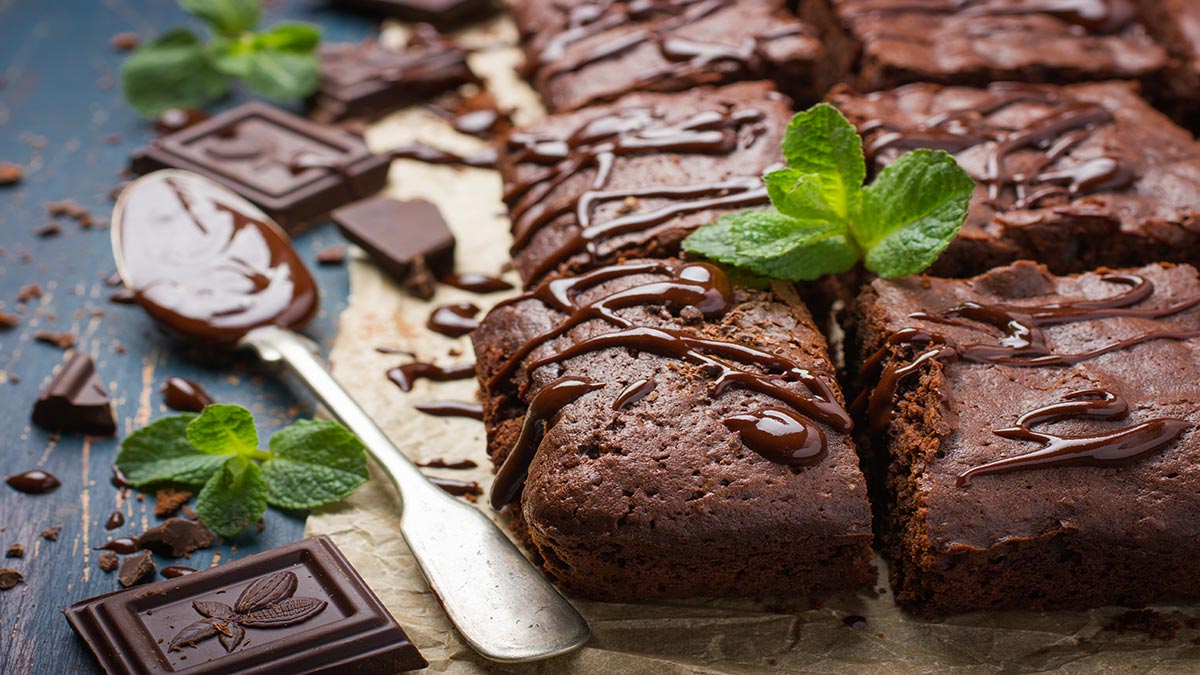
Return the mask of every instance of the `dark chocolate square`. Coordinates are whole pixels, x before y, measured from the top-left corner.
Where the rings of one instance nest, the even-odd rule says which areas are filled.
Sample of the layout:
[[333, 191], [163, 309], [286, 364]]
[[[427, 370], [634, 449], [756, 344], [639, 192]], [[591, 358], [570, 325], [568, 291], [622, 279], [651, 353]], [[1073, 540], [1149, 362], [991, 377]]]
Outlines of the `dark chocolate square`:
[[189, 170], [217, 181], [252, 201], [289, 231], [296, 231], [324, 218], [331, 210], [348, 202], [377, 193], [386, 182], [390, 159], [371, 153], [361, 139], [343, 131], [315, 123], [262, 103], [255, 102], [242, 105], [199, 124], [156, 140], [133, 156], [131, 166], [136, 173], [145, 173], [164, 168], [175, 168]]
[[[296, 542], [194, 574], [111, 593], [77, 603], [64, 611], [70, 624], [87, 643], [103, 668], [111, 673], [231, 673], [253, 668], [257, 674], [310, 672], [335, 673], [390, 672], [419, 669], [427, 665], [403, 631], [329, 539], [323, 536]], [[274, 617], [290, 609], [307, 608], [300, 619], [287, 625], [270, 626], [249, 621], [239, 630], [234, 621], [221, 621], [221, 631], [180, 645], [184, 631], [219, 614], [207, 608], [223, 607], [226, 612], [238, 606], [250, 586], [284, 578], [295, 583], [259, 606]]]
[[410, 277], [422, 263], [436, 277], [448, 275], [454, 271], [455, 238], [435, 204], [422, 200], [400, 201], [385, 197], [376, 197], [351, 204], [336, 210], [331, 216], [345, 237], [365, 250], [379, 267], [402, 283], [410, 281]]

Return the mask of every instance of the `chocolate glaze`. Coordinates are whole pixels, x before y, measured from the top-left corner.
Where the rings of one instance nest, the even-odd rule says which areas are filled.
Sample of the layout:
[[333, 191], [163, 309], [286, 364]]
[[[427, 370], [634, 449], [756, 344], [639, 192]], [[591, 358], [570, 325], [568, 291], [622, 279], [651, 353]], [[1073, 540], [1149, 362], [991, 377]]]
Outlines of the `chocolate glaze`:
[[501, 279], [477, 273], [463, 273], [447, 275], [439, 278], [438, 282], [470, 292], [484, 294], [510, 290], [514, 288], [512, 284]]
[[111, 540], [102, 545], [95, 547], [95, 550], [105, 550], [112, 551], [119, 554], [128, 554], [140, 550], [140, 543], [137, 537], [123, 537]]
[[125, 516], [119, 511], [114, 511], [109, 516], [105, 524], [105, 530], [112, 530], [122, 526], [125, 524]]
[[456, 496], [475, 495], [481, 495], [483, 492], [482, 488], [476, 481], [463, 481], [431, 476], [425, 476], [428, 480], [448, 493]]
[[[663, 124], [660, 111], [645, 109], [625, 109], [591, 120], [560, 139], [518, 132], [509, 136], [508, 145], [515, 154], [514, 163], [527, 162], [546, 165], [548, 170], [505, 185], [505, 201], [510, 204], [510, 218], [522, 226], [514, 234], [514, 251], [527, 245], [540, 229], [564, 214], [575, 213], [577, 230], [553, 252], [543, 258], [528, 277], [535, 280], [575, 255], [583, 254], [595, 263], [602, 240], [647, 229], [682, 215], [722, 207], [751, 206], [768, 202], [766, 191], [757, 175], [684, 186], [651, 186], [618, 190], [606, 190], [616, 156], [656, 153], [700, 153], [726, 155], [737, 149], [737, 130], [742, 126], [761, 122], [763, 114], [758, 110], [703, 111], [675, 124]], [[635, 210], [602, 223], [593, 222], [592, 210], [605, 203], [631, 200], [666, 199], [672, 203], [652, 210]], [[574, 197], [555, 200], [556, 188], [575, 174], [594, 167], [597, 171], [591, 189]]]
[[438, 307], [432, 312], [426, 324], [430, 330], [451, 337], [460, 337], [469, 333], [477, 328], [480, 322], [475, 318], [481, 309], [472, 303], [457, 303]]
[[184, 412], [199, 412], [214, 402], [201, 385], [189, 379], [178, 377], [171, 377], [164, 383], [162, 390], [165, 405], [171, 409]]
[[493, 150], [486, 150], [470, 156], [461, 155], [422, 143], [413, 143], [394, 148], [387, 153], [391, 159], [408, 159], [433, 164], [466, 166], [477, 168], [495, 168], [497, 161], [497, 153]]
[[6, 483], [12, 488], [28, 494], [42, 494], [50, 492], [60, 487], [61, 483], [54, 475], [38, 469], [37, 469], [6, 477]]
[[472, 460], [466, 459], [462, 460], [448, 461], [442, 458], [438, 458], [421, 463], [417, 463], [419, 467], [457, 469], [463, 470], [468, 469], [477, 468], [478, 464]]
[[160, 570], [160, 574], [165, 578], [172, 579], [192, 574], [200, 570], [191, 567], [179, 565], [166, 566]]
[[455, 130], [465, 134], [483, 138], [492, 136], [507, 118], [498, 110], [493, 107], [465, 112], [455, 117], [452, 123]]
[[[1112, 123], [1114, 115], [1100, 104], [1068, 99], [1057, 88], [1041, 85], [1013, 83], [994, 83], [988, 87], [986, 98], [970, 110], [940, 114], [931, 118], [918, 128], [906, 130], [895, 129], [878, 120], [859, 129], [867, 138], [864, 148], [868, 161], [873, 162], [885, 152], [922, 148], [942, 149], [956, 154], [978, 145], [987, 144], [983, 173], [973, 177], [987, 187], [988, 199], [995, 208], [1004, 208], [1002, 201], [1006, 193], [1012, 193], [1011, 208], [1034, 208], [1044, 199], [1065, 196], [1072, 198], [1093, 193], [1118, 191], [1129, 186], [1135, 177], [1128, 161], [1118, 156], [1095, 157], [1070, 167], [1051, 169], [1056, 162], [1089, 137], [1097, 127]], [[1017, 103], [1043, 104], [1052, 107], [1046, 116], [1017, 130], [986, 123], [985, 117]], [[1006, 169], [1006, 157], [1023, 150], [1042, 152], [1042, 157], [1033, 168], [1014, 174]]]
[[1032, 426], [1075, 417], [1105, 420], [1119, 420], [1127, 417], [1130, 410], [1128, 403], [1119, 394], [1100, 389], [1089, 389], [1065, 394], [1064, 400], [1035, 409], [1020, 416], [1013, 427], [997, 429], [992, 432], [1005, 438], [1038, 442], [1044, 444], [1039, 450], [977, 466], [959, 474], [955, 482], [958, 487], [968, 486], [975, 476], [1033, 469], [1066, 466], [1086, 466], [1105, 467], [1124, 466], [1175, 441], [1191, 424], [1185, 420], [1170, 418], [1156, 418], [1118, 429], [1090, 434], [1067, 436], [1033, 430]]
[[428, 415], [442, 417], [463, 417], [478, 420], [483, 420], [483, 410], [482, 405], [476, 402], [456, 401], [436, 401], [427, 403], [417, 404], [413, 408]]
[[317, 312], [318, 296], [314, 281], [286, 237], [262, 211], [234, 193], [203, 177], [175, 171], [152, 173], [134, 182], [123, 194], [113, 226], [123, 264], [122, 275], [138, 301], [154, 319], [175, 332], [203, 342], [230, 346], [256, 327], [271, 325], [293, 328], [306, 324]]
[[1137, 9], [1127, 0], [1028, 0], [1021, 2], [999, 0], [942, 0], [938, 2], [914, 2], [910, 0], [878, 0], [874, 2], [865, 2], [845, 11], [846, 16], [852, 17], [875, 13], [904, 12], [955, 13], [961, 16], [992, 16], [1046, 14], [1095, 34], [1110, 34], [1120, 32], [1131, 24], [1137, 17]]
[[389, 355], [400, 355], [412, 357], [416, 355], [411, 351], [399, 348], [386, 346], [378, 346], [373, 349], [378, 353]]
[[427, 379], [440, 382], [469, 379], [475, 376], [475, 363], [455, 364], [443, 367], [424, 362], [414, 362], [388, 370], [387, 375], [401, 390], [407, 392], [411, 390], [416, 380], [421, 379]]
[[[845, 432], [851, 428], [851, 419], [827, 383], [784, 357], [739, 343], [698, 336], [684, 329], [637, 326], [615, 312], [621, 308], [637, 306], [661, 306], [675, 315], [690, 306], [709, 319], [723, 315], [734, 300], [730, 281], [720, 269], [704, 263], [679, 264], [667, 261], [650, 261], [603, 267], [581, 275], [546, 280], [519, 297], [503, 302], [501, 306], [534, 299], [568, 316], [558, 325], [521, 345], [491, 376], [487, 389], [497, 389], [536, 349], [587, 321], [600, 320], [611, 324], [616, 330], [590, 337], [558, 351], [526, 362], [528, 372], [596, 350], [622, 348], [644, 351], [709, 368], [716, 376], [709, 393], [714, 399], [731, 388], [751, 390], [776, 398], [791, 410], [772, 408], [754, 417], [735, 416], [726, 421], [733, 430], [741, 432], [746, 445], [771, 460], [793, 464], [814, 456], [817, 462], [825, 453], [823, 432], [803, 416]], [[501, 466], [491, 502], [498, 508], [515, 498], [528, 471], [549, 414], [600, 384], [562, 377], [552, 392], [540, 391], [532, 399], [519, 440]], [[618, 278], [640, 274], [667, 274], [671, 279], [652, 281], [612, 293], [587, 304], [578, 303], [575, 296], [593, 287]], [[784, 382], [801, 382], [808, 390], [804, 394], [783, 386]], [[627, 387], [614, 405], [615, 409], [629, 391]], [[788, 449], [787, 443], [799, 443], [801, 447]]]
[[631, 383], [621, 391], [612, 403], [612, 410], [623, 410], [646, 397], [646, 396], [656, 389], [657, 383], [651, 379], [640, 379]]

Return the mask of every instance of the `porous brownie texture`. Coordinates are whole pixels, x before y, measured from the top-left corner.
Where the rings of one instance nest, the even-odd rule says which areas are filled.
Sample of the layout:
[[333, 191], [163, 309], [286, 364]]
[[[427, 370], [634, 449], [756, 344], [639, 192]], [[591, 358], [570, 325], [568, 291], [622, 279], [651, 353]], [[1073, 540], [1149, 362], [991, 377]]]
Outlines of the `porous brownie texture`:
[[947, 149], [978, 184], [960, 234], [929, 271], [933, 276], [966, 277], [1021, 259], [1038, 260], [1056, 273], [1082, 272], [1102, 266], [1123, 267], [1164, 261], [1185, 262], [1200, 259], [1200, 153], [1191, 134], [1141, 100], [1133, 83], [1108, 82], [1065, 86], [996, 83], [982, 89], [916, 83], [888, 91], [861, 95], [840, 87], [828, 97], [862, 132], [870, 169], [877, 172], [908, 149], [923, 147]]
[[942, 0], [808, 0], [800, 3], [801, 15], [819, 28], [826, 43], [830, 62], [860, 91], [890, 88], [917, 81], [979, 86], [999, 80], [1051, 83], [1065, 83], [1113, 79], [1135, 79], [1155, 86], [1161, 81], [1168, 58], [1138, 20], [1132, 0], [1082, 0], [1062, 3], [1016, 2], [1009, 0], [973, 0], [965, 3]]
[[[847, 332], [850, 361], [861, 365], [865, 389], [855, 409], [878, 525], [897, 601], [926, 616], [984, 609], [1080, 608], [1200, 597], [1200, 434], [1200, 394], [1195, 385], [1200, 369], [1200, 279], [1192, 266], [1153, 265], [1134, 270], [1055, 277], [1043, 267], [1025, 261], [966, 280], [912, 277], [871, 283], [860, 296]], [[1071, 357], [1130, 341], [1122, 347], [1072, 363], [1037, 365], [993, 362], [979, 357], [981, 348], [1007, 350], [1039, 339], [1010, 324], [1005, 332], [950, 310], [970, 305], [1005, 306], [1027, 325], [1039, 310], [1056, 316], [1063, 307], [1084, 308], [1075, 320], [1042, 316], [1046, 353]], [[1115, 436], [1146, 441], [1140, 452], [1113, 463], [1029, 466], [1029, 456], [1057, 439]], [[1025, 455], [1023, 469], [1001, 472], [980, 470], [982, 465]], [[1025, 418], [1023, 427], [1043, 436], [1021, 438], [1020, 416], [1055, 405], [1060, 414]], [[925, 337], [901, 338], [909, 327]], [[1161, 339], [1138, 339], [1159, 331]]]
[[791, 102], [763, 81], [673, 94], [634, 94], [613, 104], [553, 116], [509, 135], [499, 161], [514, 234], [513, 264], [524, 280], [530, 283], [552, 271], [577, 272], [628, 257], [665, 257], [678, 253], [681, 241], [694, 229], [716, 219], [720, 214], [769, 204], [761, 179], [764, 169], [781, 163], [780, 142], [791, 115]]
[[1141, 16], [1151, 34], [1163, 44], [1171, 57], [1166, 78], [1165, 97], [1178, 113], [1192, 124], [1193, 129], [1200, 128], [1200, 4], [1192, 0], [1139, 0]]
[[527, 75], [551, 111], [573, 110], [616, 99], [629, 93], [685, 91], [701, 85], [713, 85], [743, 80], [772, 79], [782, 90], [800, 100], [813, 100], [826, 90], [833, 72], [824, 66], [824, 51], [815, 30], [787, 10], [782, 0], [588, 0], [566, 4], [557, 0], [520, 0], [512, 7], [527, 53]]
[[[731, 416], [782, 403], [768, 394], [735, 386], [715, 394], [713, 368], [618, 344], [529, 370], [530, 362], [619, 329], [595, 317], [540, 345], [505, 376], [506, 362], [526, 344], [566, 321], [569, 315], [529, 295], [491, 311], [473, 336], [484, 403], [489, 452], [497, 467], [502, 466], [518, 439], [531, 400], [563, 376], [591, 381], [599, 387], [560, 407], [537, 447], [523, 490], [507, 508], [514, 528], [537, 554], [546, 571], [566, 589], [586, 597], [611, 601], [690, 596], [819, 595], [865, 587], [873, 581], [870, 520], [864, 482], [850, 435], [817, 421], [829, 453], [813, 466], [788, 466], [752, 451], [724, 422]], [[737, 288], [725, 314], [705, 320], [695, 307], [629, 306], [612, 310], [637, 328], [678, 329], [695, 337], [752, 346], [790, 360], [811, 372], [840, 397], [824, 339], [799, 299]], [[672, 279], [669, 272], [644, 270], [615, 277], [580, 292], [581, 305]], [[656, 384], [647, 396], [623, 407], [613, 405], [622, 391], [642, 379]], [[779, 380], [789, 391], [807, 392], [803, 382]]]

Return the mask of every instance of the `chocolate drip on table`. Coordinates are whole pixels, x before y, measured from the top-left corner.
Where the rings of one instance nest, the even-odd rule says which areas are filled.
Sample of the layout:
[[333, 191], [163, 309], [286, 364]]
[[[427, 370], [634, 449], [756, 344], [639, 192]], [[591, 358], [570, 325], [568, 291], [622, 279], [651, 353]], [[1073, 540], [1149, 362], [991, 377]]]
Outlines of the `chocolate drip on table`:
[[455, 496], [465, 496], [469, 495], [474, 496], [481, 495], [483, 491], [481, 486], [476, 481], [463, 481], [431, 476], [425, 476], [429, 481], [448, 493]]
[[427, 379], [440, 382], [469, 379], [475, 376], [475, 363], [456, 364], [445, 366], [437, 366], [431, 363], [421, 362], [414, 362], [388, 370], [387, 375], [401, 390], [406, 392], [411, 391], [415, 382], [420, 379]]
[[[556, 326], [521, 345], [490, 377], [489, 387], [498, 388], [534, 351], [584, 322], [597, 320], [609, 323], [616, 330], [599, 334], [527, 363], [528, 371], [602, 349], [632, 349], [703, 366], [717, 374], [708, 394], [714, 399], [731, 388], [754, 391], [775, 398], [789, 408], [771, 408], [726, 420], [733, 430], [739, 432], [747, 446], [771, 460], [792, 463], [801, 459], [789, 455], [785, 445], [798, 442], [802, 448], [793, 448], [806, 460], [824, 452], [824, 434], [810, 420], [815, 420], [844, 432], [851, 428], [850, 416], [838, 402], [835, 391], [823, 380], [784, 357], [735, 342], [703, 337], [679, 328], [638, 326], [616, 313], [619, 309], [640, 306], [661, 306], [674, 315], [691, 306], [710, 319], [721, 316], [731, 307], [733, 292], [727, 276], [717, 268], [703, 263], [676, 264], [662, 260], [604, 267], [585, 274], [546, 281], [501, 306], [534, 299], [568, 316]], [[518, 442], [501, 466], [491, 500], [498, 509], [517, 496], [550, 415], [569, 402], [602, 385], [575, 378], [561, 378], [533, 396]], [[598, 285], [624, 277], [644, 274], [669, 276], [614, 292], [584, 305], [576, 301], [579, 294]], [[783, 385], [787, 382], [802, 383], [807, 391], [802, 394]]]
[[1013, 427], [994, 430], [995, 434], [1005, 438], [1038, 442], [1044, 445], [1040, 450], [974, 467], [957, 476], [956, 485], [962, 487], [969, 485], [975, 476], [1050, 467], [1072, 466], [1116, 467], [1128, 465], [1176, 440], [1192, 425], [1185, 420], [1172, 418], [1156, 418], [1111, 431], [1068, 436], [1033, 430], [1033, 426], [1076, 417], [1104, 420], [1120, 420], [1129, 416], [1129, 404], [1119, 394], [1101, 389], [1089, 389], [1066, 394], [1063, 401], [1035, 409], [1020, 416]]
[[478, 464], [472, 460], [467, 459], [450, 461], [443, 458], [438, 458], [417, 464], [421, 467], [453, 469], [461, 470], [477, 468]]
[[432, 416], [443, 417], [461, 417], [483, 421], [483, 409], [482, 404], [476, 402], [458, 401], [447, 401], [437, 401], [415, 405], [414, 408], [421, 412]]
[[190, 567], [179, 565], [172, 565], [161, 569], [160, 574], [165, 578], [172, 579], [192, 574], [198, 571], [197, 569]]
[[109, 516], [105, 524], [105, 530], [112, 530], [120, 527], [125, 524], [125, 516], [119, 511], [114, 511]]
[[848, 19], [871, 14], [906, 13], [955, 14], [959, 16], [994, 16], [1043, 14], [1050, 15], [1095, 34], [1112, 34], [1122, 31], [1138, 17], [1137, 9], [1127, 0], [1028, 0], [1024, 2], [999, 2], [995, 0], [943, 0], [939, 2], [915, 2], [911, 0], [877, 0], [873, 2], [864, 2], [844, 11]]
[[171, 377], [164, 384], [162, 390], [166, 406], [171, 409], [183, 412], [200, 412], [207, 406], [213, 404], [213, 400], [199, 384], [189, 379], [178, 377]]
[[461, 155], [426, 144], [420, 143], [413, 143], [394, 148], [386, 153], [392, 159], [408, 159], [431, 164], [463, 166], [488, 169], [495, 168], [497, 161], [497, 153], [491, 149], [485, 150], [470, 156]]
[[6, 483], [12, 488], [27, 494], [42, 494], [50, 492], [60, 487], [61, 483], [55, 476], [47, 472], [37, 469], [6, 477]]
[[427, 328], [440, 334], [456, 338], [467, 334], [478, 328], [480, 322], [475, 318], [481, 309], [472, 303], [457, 303], [439, 307], [434, 310], [427, 321]]
[[119, 554], [128, 554], [140, 550], [140, 543], [137, 537], [123, 537], [111, 540], [102, 545], [95, 547], [95, 550], [105, 550], [112, 551]]
[[461, 273], [439, 277], [438, 282], [466, 291], [481, 294], [486, 294], [514, 289], [512, 284], [501, 279], [478, 273]]
[[[646, 109], [624, 109], [590, 121], [560, 139], [527, 133], [513, 133], [507, 141], [515, 163], [524, 162], [546, 165], [547, 169], [520, 181], [505, 185], [505, 197], [515, 229], [513, 250], [526, 246], [537, 232], [560, 216], [573, 213], [577, 229], [571, 237], [539, 261], [528, 277], [537, 279], [576, 255], [585, 255], [592, 264], [598, 261], [601, 243], [611, 238], [648, 229], [679, 216], [711, 209], [746, 207], [768, 202], [768, 196], [759, 177], [751, 176], [684, 186], [650, 186], [607, 191], [616, 157], [652, 153], [729, 154], [738, 148], [738, 128], [761, 122], [763, 114], [757, 110], [705, 111], [673, 124], [663, 123], [660, 112]], [[593, 210], [606, 203], [647, 199], [668, 199], [670, 204], [651, 210], [635, 210], [602, 223], [593, 221]], [[563, 199], [555, 199], [559, 185], [588, 168], [596, 171], [589, 190]]]
[[[996, 83], [989, 86], [987, 97], [968, 110], [943, 113], [927, 120], [915, 129], [895, 129], [878, 120], [862, 125], [859, 130], [866, 138], [864, 150], [870, 164], [886, 151], [929, 148], [958, 153], [979, 145], [987, 144], [983, 173], [973, 177], [987, 188], [988, 201], [998, 209], [1007, 190], [1013, 193], [1012, 208], [1033, 208], [1046, 199], [1064, 196], [1074, 198], [1089, 194], [1125, 189], [1136, 179], [1127, 160], [1116, 156], [1094, 157], [1065, 168], [1053, 168], [1055, 163], [1089, 138], [1098, 127], [1112, 123], [1114, 115], [1100, 104], [1064, 98], [1058, 90], [1034, 84]], [[1053, 107], [1045, 116], [1019, 129], [989, 125], [984, 118], [1019, 103], [1041, 104]], [[1043, 155], [1034, 165], [1014, 174], [1006, 169], [1006, 158], [1022, 150], [1039, 152]]]

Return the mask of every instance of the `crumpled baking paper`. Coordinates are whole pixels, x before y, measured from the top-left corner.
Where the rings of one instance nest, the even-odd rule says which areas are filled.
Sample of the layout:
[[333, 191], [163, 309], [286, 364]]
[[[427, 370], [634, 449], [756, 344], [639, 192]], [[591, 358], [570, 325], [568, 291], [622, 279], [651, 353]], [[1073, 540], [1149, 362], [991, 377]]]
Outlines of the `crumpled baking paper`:
[[[1173, 641], [1156, 640], [1142, 633], [1120, 633], [1102, 628], [1125, 610], [1117, 608], [1078, 612], [979, 612], [931, 622], [908, 616], [895, 606], [882, 569], [876, 590], [828, 599], [817, 606], [799, 598], [699, 600], [621, 604], [573, 600], [592, 628], [592, 640], [578, 652], [538, 664], [504, 665], [486, 662], [461, 641], [426, 585], [399, 531], [400, 503], [391, 485], [374, 466], [371, 480], [344, 502], [312, 513], [306, 532], [331, 536], [438, 672], [606, 673], [899, 672], [987, 673], [998, 672], [1171, 672], [1200, 670], [1200, 631], [1184, 627]], [[472, 302], [485, 310], [506, 294], [478, 296], [443, 285], [428, 303], [404, 293], [358, 253], [350, 262], [351, 303], [341, 316], [339, 334], [331, 356], [334, 374], [402, 450], [415, 461], [473, 459], [480, 468], [468, 470], [426, 469], [430, 474], [491, 485], [483, 425], [470, 419], [429, 417], [413, 409], [415, 403], [449, 399], [474, 400], [477, 384], [472, 380], [444, 383], [418, 382], [412, 392], [403, 393], [384, 376], [387, 369], [409, 361], [408, 357], [377, 353], [376, 346], [411, 350], [419, 360], [447, 363], [472, 360], [469, 338], [450, 339], [430, 332], [424, 324], [432, 308], [450, 302]], [[457, 270], [498, 274], [508, 260], [509, 230], [500, 195], [500, 179], [494, 171], [429, 165], [401, 159], [393, 164], [388, 194], [401, 199], [421, 198], [436, 202], [457, 236]], [[536, 95], [515, 75], [522, 58], [513, 24], [504, 18], [459, 35], [465, 45], [483, 49], [472, 56], [471, 65], [486, 81], [502, 107], [515, 107], [518, 124], [544, 115]], [[455, 133], [445, 121], [418, 107], [389, 116], [369, 129], [368, 142], [377, 151], [419, 140], [468, 155], [485, 147], [481, 140]], [[1200, 614], [1196, 607], [1158, 607], [1179, 622]], [[386, 28], [384, 40], [403, 44], [405, 29], [395, 25]], [[843, 620], [855, 616], [866, 619], [862, 628], [853, 628]]]

